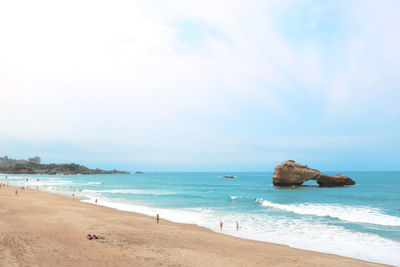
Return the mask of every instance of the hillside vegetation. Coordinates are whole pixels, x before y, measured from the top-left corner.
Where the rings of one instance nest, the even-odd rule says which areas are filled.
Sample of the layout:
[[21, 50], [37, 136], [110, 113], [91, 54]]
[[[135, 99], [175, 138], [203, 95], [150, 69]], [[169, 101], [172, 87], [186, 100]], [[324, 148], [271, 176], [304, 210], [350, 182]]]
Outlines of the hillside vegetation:
[[129, 174], [129, 172], [115, 170], [115, 169], [111, 171], [107, 171], [99, 169], [90, 169], [82, 165], [77, 164], [73, 163], [67, 164], [37, 164], [30, 162], [20, 163], [13, 166], [4, 167], [0, 167], [0, 173], [11, 174], [63, 174], [67, 175], [84, 174]]

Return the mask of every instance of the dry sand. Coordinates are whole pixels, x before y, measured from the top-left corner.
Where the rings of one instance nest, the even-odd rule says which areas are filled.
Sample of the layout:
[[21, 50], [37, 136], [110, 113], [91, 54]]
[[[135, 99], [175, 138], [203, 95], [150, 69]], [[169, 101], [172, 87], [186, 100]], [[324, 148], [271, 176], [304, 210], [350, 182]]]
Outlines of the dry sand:
[[[291, 248], [287, 246], [243, 239], [213, 232], [207, 229], [193, 225], [182, 224], [161, 220], [157, 226], [154, 218], [138, 214], [80, 202], [75, 199], [30, 189], [21, 190], [15, 195], [16, 187], [0, 187], [0, 266], [157, 266], [161, 265], [170, 266], [357, 266], [383, 266], [351, 258]], [[85, 239], [88, 233], [100, 235], [106, 237], [106, 241]]]

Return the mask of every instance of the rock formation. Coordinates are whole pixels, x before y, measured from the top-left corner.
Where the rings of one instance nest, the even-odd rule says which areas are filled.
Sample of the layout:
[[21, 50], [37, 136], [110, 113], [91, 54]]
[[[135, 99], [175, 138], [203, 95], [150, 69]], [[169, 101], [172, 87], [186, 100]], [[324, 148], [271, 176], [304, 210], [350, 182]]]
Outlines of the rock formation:
[[317, 180], [317, 182], [320, 186], [329, 187], [341, 186], [348, 185], [354, 185], [355, 183], [355, 181], [344, 175], [338, 175], [340, 174], [334, 175], [330, 175], [322, 174], [322, 172]]
[[275, 170], [273, 176], [273, 184], [276, 186], [298, 186], [302, 185], [305, 181], [310, 180], [316, 180], [320, 186], [329, 187], [349, 185], [354, 185], [355, 181], [346, 176], [342, 175], [326, 175], [315, 169], [311, 169], [306, 165], [302, 165], [292, 160], [288, 160], [275, 167]]

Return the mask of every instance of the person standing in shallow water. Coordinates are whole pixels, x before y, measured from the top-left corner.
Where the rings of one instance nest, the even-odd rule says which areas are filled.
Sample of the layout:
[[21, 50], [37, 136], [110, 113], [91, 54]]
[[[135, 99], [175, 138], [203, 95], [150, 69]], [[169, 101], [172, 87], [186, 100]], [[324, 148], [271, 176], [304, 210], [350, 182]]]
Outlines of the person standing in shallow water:
[[237, 220], [236, 222], [236, 229], [238, 232], [239, 228], [239, 224]]
[[158, 213], [156, 216], [156, 219], [158, 225], [159, 223], [160, 217]]
[[220, 224], [220, 228], [222, 232], [223, 226], [223, 222], [221, 220]]

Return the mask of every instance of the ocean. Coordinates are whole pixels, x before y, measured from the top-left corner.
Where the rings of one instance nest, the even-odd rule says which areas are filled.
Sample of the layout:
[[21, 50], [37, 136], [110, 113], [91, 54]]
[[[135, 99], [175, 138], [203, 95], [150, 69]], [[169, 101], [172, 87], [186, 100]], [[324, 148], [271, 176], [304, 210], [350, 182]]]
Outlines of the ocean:
[[[340, 172], [357, 181], [355, 186], [336, 188], [319, 188], [314, 181], [309, 181], [300, 187], [273, 187], [272, 182], [272, 172], [231, 172], [227, 173], [209, 172], [177, 172], [175, 173], [159, 173], [100, 175], [6, 175], [0, 175], [0, 182], [7, 182], [11, 185], [39, 187], [41, 190], [87, 198], [81, 201], [94, 203], [97, 198], [97, 204], [123, 210], [136, 212], [154, 216], [158, 213], [161, 218], [177, 222], [195, 224], [220, 233], [220, 221], [224, 222], [222, 233], [245, 238], [284, 244], [298, 248], [346, 256], [376, 262], [400, 266], [400, 200], [400, 172]], [[224, 175], [235, 175], [235, 179], [223, 178]], [[239, 222], [239, 230], [236, 229], [236, 222]]]

